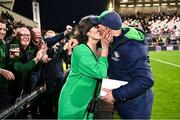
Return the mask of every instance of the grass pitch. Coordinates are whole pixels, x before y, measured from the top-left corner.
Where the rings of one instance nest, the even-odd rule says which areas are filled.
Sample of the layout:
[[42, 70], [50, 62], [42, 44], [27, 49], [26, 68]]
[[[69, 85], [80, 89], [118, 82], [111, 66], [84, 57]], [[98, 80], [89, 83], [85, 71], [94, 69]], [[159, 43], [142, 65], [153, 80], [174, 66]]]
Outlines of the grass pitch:
[[160, 52], [150, 52], [150, 59], [151, 67], [153, 74], [155, 83], [153, 88], [154, 90], [154, 103], [152, 115], [152, 119], [180, 119], [180, 51], [162, 51]]

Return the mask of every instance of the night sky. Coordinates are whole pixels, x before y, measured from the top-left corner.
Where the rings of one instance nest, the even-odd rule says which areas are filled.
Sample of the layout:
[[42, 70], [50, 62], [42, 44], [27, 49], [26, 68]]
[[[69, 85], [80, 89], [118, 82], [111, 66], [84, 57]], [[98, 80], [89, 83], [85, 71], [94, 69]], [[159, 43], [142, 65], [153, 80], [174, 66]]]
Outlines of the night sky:
[[[75, 25], [76, 24], [77, 24], [79, 20], [83, 17], [87, 15], [93, 14], [97, 15], [101, 13], [103, 11], [107, 9], [107, 0], [39, 0], [40, 6], [41, 25], [42, 29], [51, 29], [57, 31], [55, 32], [60, 32], [66, 28], [64, 27], [68, 24], [74, 26], [73, 21], [76, 21]], [[33, 19], [32, 10], [32, 6], [31, 1], [33, 0], [15, 0], [15, 2], [13, 10], [14, 11], [28, 18]]]

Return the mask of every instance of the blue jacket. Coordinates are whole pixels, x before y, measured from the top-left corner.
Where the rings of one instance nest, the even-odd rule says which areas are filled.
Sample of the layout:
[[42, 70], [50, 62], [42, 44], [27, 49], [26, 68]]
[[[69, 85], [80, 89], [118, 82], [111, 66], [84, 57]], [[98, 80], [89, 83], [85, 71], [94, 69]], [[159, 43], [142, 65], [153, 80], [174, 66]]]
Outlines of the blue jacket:
[[62, 32], [53, 37], [44, 39], [45, 43], [47, 44], [48, 48], [52, 46], [58, 42], [65, 37], [64, 34], [64, 32]]
[[[116, 101], [115, 106], [115, 107], [119, 114], [121, 118], [129, 119], [133, 118], [140, 119], [146, 119], [150, 118], [150, 115], [152, 110], [153, 98], [153, 94], [151, 88], [152, 87], [154, 83], [152, 73], [150, 68], [148, 52], [148, 49], [144, 41], [144, 37], [141, 31], [136, 30], [131, 31], [131, 28], [127, 28], [122, 30], [122, 34], [118, 37], [114, 38], [113, 43], [110, 47], [110, 53], [108, 58], [109, 64], [109, 78], [114, 79], [126, 81], [128, 81], [128, 85], [122, 86], [116, 89], [113, 89], [112, 94]], [[128, 38], [128, 34], [133, 35]], [[135, 34], [130, 32], [133, 32], [137, 32]], [[138, 33], [140, 32], [141, 34]], [[133, 38], [134, 35], [134, 40]]]

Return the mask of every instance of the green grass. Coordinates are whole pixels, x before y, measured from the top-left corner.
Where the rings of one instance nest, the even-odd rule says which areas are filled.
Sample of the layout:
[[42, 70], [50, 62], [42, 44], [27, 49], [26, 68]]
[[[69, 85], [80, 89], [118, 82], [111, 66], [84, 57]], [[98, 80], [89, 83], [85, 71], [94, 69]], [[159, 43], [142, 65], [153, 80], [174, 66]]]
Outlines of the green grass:
[[[152, 115], [152, 119], [180, 119], [180, 68], [170, 65], [152, 60], [151, 61], [151, 66], [154, 77], [154, 82], [155, 80], [154, 88], [153, 86], [155, 96], [153, 110]], [[150, 52], [150, 58], [154, 58], [157, 59], [171, 63], [175, 64], [180, 66], [180, 51], [163, 51], [161, 52]]]

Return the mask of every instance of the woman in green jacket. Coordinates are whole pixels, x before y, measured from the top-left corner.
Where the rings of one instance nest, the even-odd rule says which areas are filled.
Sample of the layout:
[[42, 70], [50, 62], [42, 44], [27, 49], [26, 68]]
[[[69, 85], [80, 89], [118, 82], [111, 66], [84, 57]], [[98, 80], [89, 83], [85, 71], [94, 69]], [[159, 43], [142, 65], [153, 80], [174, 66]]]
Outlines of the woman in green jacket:
[[11, 81], [11, 83], [9, 83], [10, 88], [9, 89], [10, 93], [13, 95], [14, 99], [14, 100], [19, 97], [23, 92], [23, 95], [25, 95], [31, 92], [32, 88], [31, 79], [31, 73], [32, 71], [42, 59], [42, 56], [45, 54], [46, 50], [42, 49], [40, 49], [36, 54], [35, 51], [30, 44], [31, 37], [29, 29], [25, 27], [22, 27], [18, 29], [16, 39], [13, 39], [9, 44], [9, 49], [12, 44], [16, 44], [18, 45], [20, 50], [19, 55], [18, 57], [10, 59], [10, 68], [13, 72], [15, 76], [15, 81]]
[[[86, 110], [88, 104], [93, 96], [94, 91], [96, 86], [97, 80], [98, 79], [107, 78], [108, 60], [107, 62], [108, 50], [109, 44], [112, 39], [112, 37], [109, 30], [108, 32], [107, 30], [106, 34], [101, 34], [98, 30], [97, 28], [98, 26], [91, 23], [90, 21], [90, 17], [95, 17], [93, 16], [87, 16], [83, 18], [82, 18], [77, 27], [77, 36], [79, 44], [73, 49], [73, 53], [71, 57], [71, 69], [69, 75], [60, 95], [59, 100], [58, 119], [81, 119], [85, 118]], [[98, 51], [97, 43], [101, 41], [101, 45], [102, 47], [100, 56], [99, 57], [97, 53]]]

